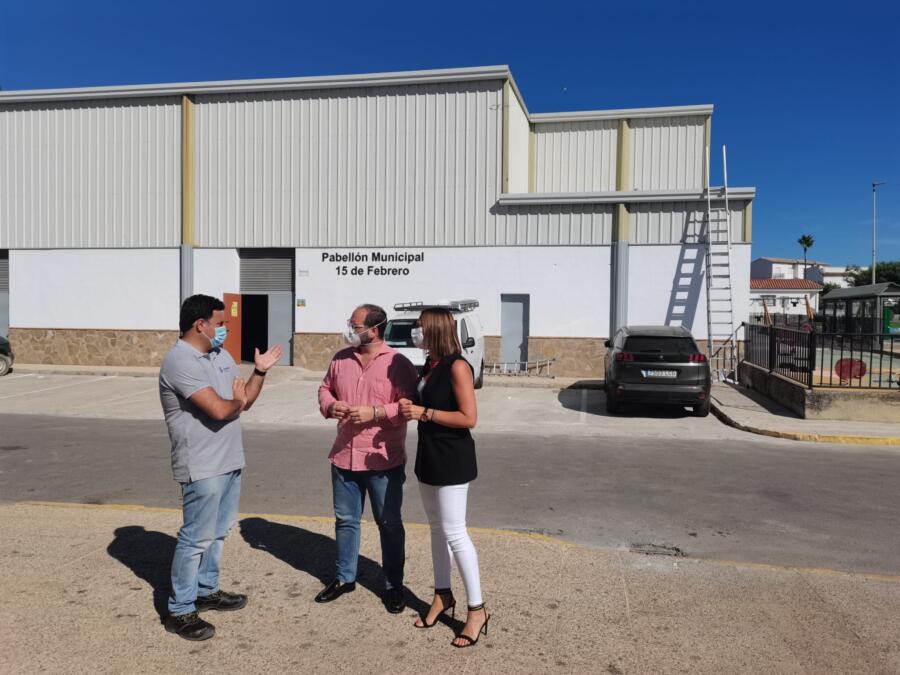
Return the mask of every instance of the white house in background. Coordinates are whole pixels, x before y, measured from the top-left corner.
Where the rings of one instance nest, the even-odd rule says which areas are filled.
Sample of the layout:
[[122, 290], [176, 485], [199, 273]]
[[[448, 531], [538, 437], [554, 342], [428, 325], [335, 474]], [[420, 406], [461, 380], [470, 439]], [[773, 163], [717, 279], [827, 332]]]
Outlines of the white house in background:
[[[804, 279], [804, 259], [765, 257], [760, 257], [751, 262], [751, 279]], [[813, 260], [806, 260], [807, 269], [817, 266], [828, 266], [824, 263]]]
[[750, 311], [751, 315], [763, 314], [763, 304], [767, 307], [769, 314], [802, 315], [806, 313], [806, 298], [808, 298], [814, 312], [818, 312], [819, 304], [819, 298], [823, 289], [822, 285], [808, 279], [767, 279], [753, 278], [750, 282]]
[[850, 284], [846, 278], [848, 271], [847, 266], [837, 266], [821, 264], [808, 268], [806, 278], [821, 284], [831, 283], [840, 288], [849, 288]]

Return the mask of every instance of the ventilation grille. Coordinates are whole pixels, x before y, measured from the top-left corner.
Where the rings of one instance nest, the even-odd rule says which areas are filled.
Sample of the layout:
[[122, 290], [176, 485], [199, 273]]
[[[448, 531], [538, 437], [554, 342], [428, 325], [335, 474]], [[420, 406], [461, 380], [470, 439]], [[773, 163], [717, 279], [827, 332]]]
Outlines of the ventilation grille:
[[294, 249], [240, 249], [240, 288], [242, 293], [264, 293], [282, 291], [293, 291]]

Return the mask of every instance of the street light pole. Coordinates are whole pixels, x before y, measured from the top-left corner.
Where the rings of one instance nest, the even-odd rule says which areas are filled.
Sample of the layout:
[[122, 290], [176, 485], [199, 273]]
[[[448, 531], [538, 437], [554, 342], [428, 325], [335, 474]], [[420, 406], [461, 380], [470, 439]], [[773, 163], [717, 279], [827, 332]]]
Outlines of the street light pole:
[[876, 282], [876, 187], [886, 184], [886, 181], [877, 181], [872, 183], [872, 253], [871, 282], [874, 286]]

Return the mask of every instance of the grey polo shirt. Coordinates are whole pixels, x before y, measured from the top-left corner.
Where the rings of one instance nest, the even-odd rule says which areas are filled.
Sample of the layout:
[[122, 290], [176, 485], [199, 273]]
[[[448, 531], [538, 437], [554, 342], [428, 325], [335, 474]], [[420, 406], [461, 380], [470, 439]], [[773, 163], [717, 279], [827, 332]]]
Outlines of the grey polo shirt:
[[184, 483], [217, 476], [243, 468], [245, 464], [240, 418], [226, 421], [216, 421], [208, 416], [189, 399], [192, 395], [206, 387], [212, 387], [222, 399], [232, 400], [233, 381], [239, 374], [237, 366], [229, 353], [222, 348], [202, 353], [180, 338], [163, 359], [159, 377], [160, 398], [172, 446], [171, 454], [173, 474], [176, 481]]

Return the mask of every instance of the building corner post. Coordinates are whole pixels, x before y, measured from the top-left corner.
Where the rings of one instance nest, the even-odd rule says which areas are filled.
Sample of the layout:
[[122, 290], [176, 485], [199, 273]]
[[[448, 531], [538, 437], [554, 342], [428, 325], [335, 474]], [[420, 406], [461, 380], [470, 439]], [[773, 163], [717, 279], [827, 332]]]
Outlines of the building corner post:
[[193, 253], [195, 238], [196, 189], [195, 142], [195, 127], [194, 104], [190, 97], [182, 96], [181, 194], [182, 200], [180, 257], [180, 302], [193, 295], [193, 280], [194, 276]]
[[[630, 224], [630, 214], [626, 203], [617, 203], [613, 219], [610, 274], [610, 308], [609, 337], [613, 336], [621, 327], [627, 325], [628, 317], [628, 287]], [[630, 125], [628, 119], [621, 119], [618, 124], [617, 139], [616, 190], [622, 192], [631, 191], [631, 164]]]

